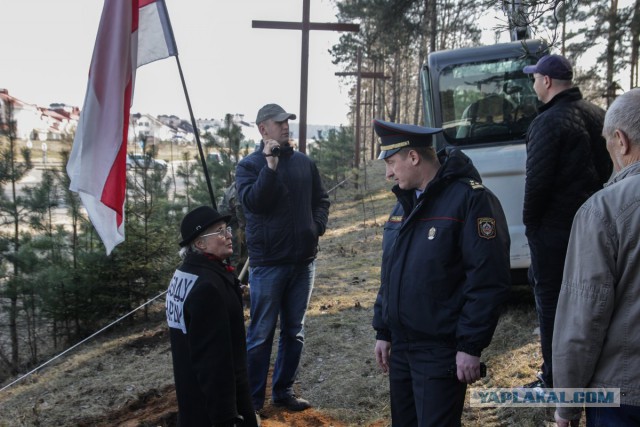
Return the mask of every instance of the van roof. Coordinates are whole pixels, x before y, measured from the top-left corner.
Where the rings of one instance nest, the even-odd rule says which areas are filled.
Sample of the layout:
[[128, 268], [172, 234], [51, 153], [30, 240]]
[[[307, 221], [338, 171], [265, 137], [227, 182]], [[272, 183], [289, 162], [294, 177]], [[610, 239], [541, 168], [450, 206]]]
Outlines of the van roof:
[[545, 42], [538, 40], [527, 40], [491, 45], [436, 51], [429, 54], [427, 60], [428, 67], [432, 69], [441, 69], [453, 64], [472, 63], [480, 60], [484, 61], [496, 59], [501, 59], [509, 56], [514, 57], [523, 56], [527, 54], [538, 58], [543, 56], [548, 53], [548, 47]]

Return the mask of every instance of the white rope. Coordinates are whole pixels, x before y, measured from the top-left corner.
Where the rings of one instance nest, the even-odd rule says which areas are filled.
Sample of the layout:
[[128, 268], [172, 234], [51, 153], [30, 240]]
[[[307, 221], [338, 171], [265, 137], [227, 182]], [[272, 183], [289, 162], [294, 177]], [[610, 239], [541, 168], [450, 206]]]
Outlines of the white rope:
[[164, 295], [168, 291], [164, 291], [160, 293], [160, 294], [133, 310], [111, 323], [79, 342], [75, 344], [61, 353], [27, 373], [0, 389], [0, 393], [1, 392], [43, 368], [55, 360], [61, 357], [67, 353], [101, 333], [107, 329], [121, 321], [142, 308]]
[[333, 191], [344, 183], [350, 179], [351, 179], [351, 176], [344, 179], [344, 180], [337, 184], [329, 190], [328, 189], [327, 194], [331, 193]]

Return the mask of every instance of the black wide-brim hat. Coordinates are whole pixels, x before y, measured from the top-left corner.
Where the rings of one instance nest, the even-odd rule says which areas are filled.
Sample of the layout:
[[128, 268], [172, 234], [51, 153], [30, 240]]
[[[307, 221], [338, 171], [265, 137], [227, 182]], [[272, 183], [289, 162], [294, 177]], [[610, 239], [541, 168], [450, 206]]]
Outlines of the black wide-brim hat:
[[373, 119], [373, 126], [376, 133], [380, 138], [380, 148], [381, 152], [378, 159], [385, 159], [395, 154], [403, 148], [408, 147], [429, 147], [433, 146], [433, 135], [442, 131], [442, 128], [432, 128], [408, 124], [402, 124]]
[[182, 241], [178, 244], [182, 247], [187, 245], [210, 226], [218, 222], [223, 222], [228, 223], [232, 215], [222, 215], [216, 210], [209, 206], [200, 206], [186, 214], [181, 223], [181, 233]]

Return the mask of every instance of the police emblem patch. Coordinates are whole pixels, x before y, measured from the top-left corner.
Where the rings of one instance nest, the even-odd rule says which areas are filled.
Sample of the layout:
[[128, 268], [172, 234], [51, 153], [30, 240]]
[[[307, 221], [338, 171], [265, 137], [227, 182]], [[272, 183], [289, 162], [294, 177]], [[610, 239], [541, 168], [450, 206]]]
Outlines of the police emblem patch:
[[492, 239], [496, 237], [496, 228], [495, 219], [487, 217], [477, 218], [477, 224], [479, 237], [487, 239]]
[[436, 229], [435, 227], [431, 227], [428, 232], [428, 238], [429, 240], [433, 240], [435, 238], [436, 234]]

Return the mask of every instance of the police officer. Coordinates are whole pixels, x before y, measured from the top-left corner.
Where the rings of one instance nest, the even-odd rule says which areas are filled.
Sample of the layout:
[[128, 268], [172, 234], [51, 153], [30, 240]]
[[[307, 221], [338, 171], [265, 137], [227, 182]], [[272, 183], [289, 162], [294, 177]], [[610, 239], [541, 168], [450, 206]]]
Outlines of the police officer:
[[382, 370], [389, 373], [392, 423], [394, 427], [459, 426], [467, 386], [481, 377], [480, 353], [489, 345], [510, 286], [509, 236], [505, 216], [497, 197], [482, 185], [480, 176], [469, 158], [458, 149], [447, 149], [437, 154], [432, 146], [433, 135], [442, 130], [374, 120], [374, 129], [380, 138], [381, 158], [386, 162], [386, 178], [395, 182], [393, 189], [398, 201], [384, 227], [381, 285], [374, 308], [373, 326], [376, 332], [375, 357]]

